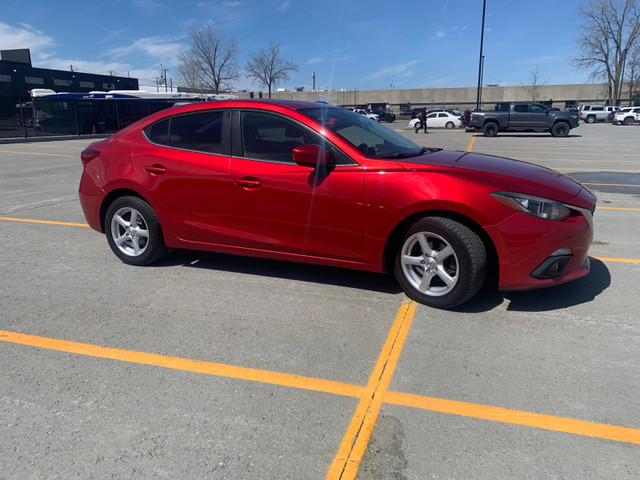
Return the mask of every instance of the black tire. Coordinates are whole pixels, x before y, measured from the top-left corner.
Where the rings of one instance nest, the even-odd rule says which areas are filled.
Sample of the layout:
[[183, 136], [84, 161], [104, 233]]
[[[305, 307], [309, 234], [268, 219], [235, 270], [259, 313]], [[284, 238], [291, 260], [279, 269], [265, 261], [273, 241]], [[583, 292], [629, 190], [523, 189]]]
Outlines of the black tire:
[[568, 134], [570, 130], [570, 126], [565, 122], [558, 122], [553, 126], [551, 130], [551, 134], [555, 137], [566, 137]]
[[596, 117], [592, 115], [588, 115], [586, 119], [586, 123], [594, 123], [596, 121]]
[[484, 125], [482, 130], [484, 135], [485, 136], [489, 137], [493, 137], [497, 135], [499, 129], [497, 124], [494, 122], [489, 122]]
[[150, 264], [162, 257], [167, 252], [158, 218], [149, 204], [140, 198], [131, 196], [117, 198], [107, 209], [105, 220], [105, 232], [109, 245], [117, 257], [126, 264], [140, 266]]
[[452, 122], [447, 122], [445, 126], [448, 129], [453, 129], [455, 126], [456, 125]]
[[631, 117], [626, 117], [624, 120], [624, 124], [627, 125], [632, 125], [634, 123], [634, 119]]
[[487, 277], [487, 256], [485, 247], [479, 236], [466, 226], [450, 219], [438, 217], [424, 217], [416, 222], [407, 232], [396, 256], [394, 270], [396, 278], [408, 297], [426, 305], [437, 308], [452, 308], [470, 299], [480, 290]]

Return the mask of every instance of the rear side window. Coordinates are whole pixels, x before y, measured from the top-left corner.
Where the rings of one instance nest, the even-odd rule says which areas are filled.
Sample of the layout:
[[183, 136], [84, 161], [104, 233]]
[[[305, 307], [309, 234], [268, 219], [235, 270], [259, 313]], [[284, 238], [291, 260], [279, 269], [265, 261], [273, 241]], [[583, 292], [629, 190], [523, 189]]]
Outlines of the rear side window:
[[176, 116], [165, 119], [146, 128], [144, 132], [148, 139], [154, 144], [201, 152], [221, 154], [225, 154], [222, 138], [223, 121], [224, 111], [216, 111], [200, 112]]
[[210, 153], [222, 153], [222, 129], [223, 111], [214, 111], [216, 112], [199, 113], [172, 117], [170, 127], [169, 144], [172, 147]]
[[514, 105], [514, 112], [521, 113], [527, 113], [528, 111], [529, 106], [527, 105]]
[[154, 124], [148, 129], [147, 136], [151, 142], [160, 145], [168, 145], [169, 119], [167, 119], [160, 122]]

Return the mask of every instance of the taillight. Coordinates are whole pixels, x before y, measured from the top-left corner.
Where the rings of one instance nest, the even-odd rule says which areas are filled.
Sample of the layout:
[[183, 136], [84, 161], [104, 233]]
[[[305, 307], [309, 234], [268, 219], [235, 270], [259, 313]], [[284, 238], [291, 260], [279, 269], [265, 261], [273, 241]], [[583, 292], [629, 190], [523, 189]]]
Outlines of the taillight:
[[100, 153], [99, 151], [90, 149], [85, 149], [81, 154], [81, 161], [83, 165], [85, 165], [98, 156]]

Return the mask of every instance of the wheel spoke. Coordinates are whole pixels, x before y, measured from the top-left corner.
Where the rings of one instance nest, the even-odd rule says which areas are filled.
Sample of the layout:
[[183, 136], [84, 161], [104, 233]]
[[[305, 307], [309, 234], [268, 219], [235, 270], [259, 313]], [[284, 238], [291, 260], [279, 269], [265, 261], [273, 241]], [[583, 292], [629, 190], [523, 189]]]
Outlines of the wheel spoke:
[[124, 228], [128, 228], [130, 224], [120, 215], [115, 215], [113, 218], [118, 224], [119, 225]]
[[449, 257], [454, 254], [454, 250], [451, 246], [447, 244], [442, 250], [435, 252], [434, 253], [433, 257], [435, 258], [439, 265], [440, 265]]
[[127, 235], [122, 235], [114, 239], [115, 244], [116, 242], [116, 245], [121, 246], [129, 239]]
[[434, 272], [447, 286], [449, 289], [454, 287], [457, 281], [457, 276], [455, 277], [451, 277], [447, 272], [442, 265], [438, 265], [436, 272]]
[[402, 258], [402, 262], [404, 265], [423, 266], [423, 256], [417, 256], [403, 255]]
[[422, 293], [429, 293], [431, 281], [435, 275], [435, 272], [427, 272], [425, 271], [418, 288]]
[[422, 233], [417, 235], [417, 238], [421, 248], [424, 255], [432, 256], [433, 257], [434, 256], [436, 252], [429, 246], [427, 238], [427, 235], [426, 235]]

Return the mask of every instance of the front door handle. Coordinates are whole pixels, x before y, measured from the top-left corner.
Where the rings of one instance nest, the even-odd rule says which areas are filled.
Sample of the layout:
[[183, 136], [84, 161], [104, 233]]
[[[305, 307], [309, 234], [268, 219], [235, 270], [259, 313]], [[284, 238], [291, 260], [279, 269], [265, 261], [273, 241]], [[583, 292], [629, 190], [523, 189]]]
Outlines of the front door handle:
[[262, 186], [262, 182], [254, 178], [245, 178], [243, 179], [237, 180], [236, 179], [235, 184], [242, 187], [246, 189], [254, 189], [258, 188]]
[[144, 167], [144, 170], [148, 172], [153, 174], [157, 174], [157, 175], [166, 173], [166, 169], [164, 166], [157, 164], [153, 164], [155, 165], [148, 165]]

